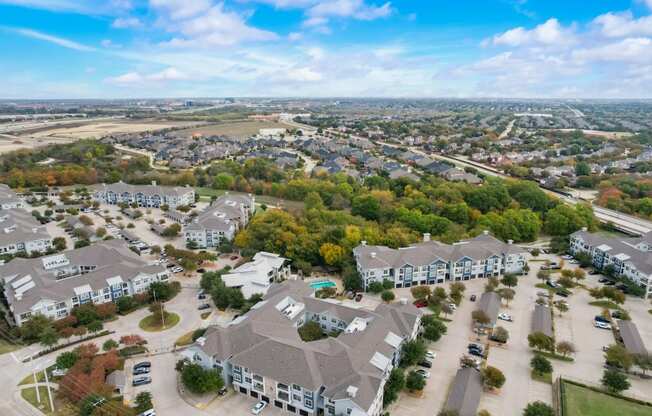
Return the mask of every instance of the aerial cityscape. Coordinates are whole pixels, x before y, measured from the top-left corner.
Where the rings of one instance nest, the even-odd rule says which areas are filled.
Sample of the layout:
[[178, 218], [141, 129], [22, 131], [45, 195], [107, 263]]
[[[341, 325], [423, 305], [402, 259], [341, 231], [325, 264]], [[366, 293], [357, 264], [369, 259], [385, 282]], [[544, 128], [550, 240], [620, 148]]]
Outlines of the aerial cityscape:
[[652, 1], [498, 0], [452, 2], [388, 0], [0, 0], [0, 71], [4, 77], [0, 109], [0, 416], [652, 416]]

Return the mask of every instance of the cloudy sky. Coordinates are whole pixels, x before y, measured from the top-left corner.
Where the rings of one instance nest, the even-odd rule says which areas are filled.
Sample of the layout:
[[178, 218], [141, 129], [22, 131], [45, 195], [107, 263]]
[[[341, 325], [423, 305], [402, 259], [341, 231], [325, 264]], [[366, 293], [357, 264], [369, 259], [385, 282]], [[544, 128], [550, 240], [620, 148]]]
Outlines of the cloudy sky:
[[4, 77], [0, 98], [78, 98], [255, 96], [360, 97], [515, 97], [652, 98], [652, 0], [222, 0], [0, 0], [0, 73]]

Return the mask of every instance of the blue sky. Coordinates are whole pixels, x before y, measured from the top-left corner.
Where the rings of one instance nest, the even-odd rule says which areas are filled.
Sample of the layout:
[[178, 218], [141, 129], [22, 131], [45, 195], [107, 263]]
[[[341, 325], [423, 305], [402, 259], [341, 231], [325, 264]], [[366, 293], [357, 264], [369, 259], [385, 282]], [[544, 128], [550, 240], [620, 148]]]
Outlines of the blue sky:
[[257, 96], [358, 97], [413, 97], [652, 98], [652, 0], [456, 0], [85, 0], [0, 0], [0, 72], [5, 77], [0, 98], [94, 98]]

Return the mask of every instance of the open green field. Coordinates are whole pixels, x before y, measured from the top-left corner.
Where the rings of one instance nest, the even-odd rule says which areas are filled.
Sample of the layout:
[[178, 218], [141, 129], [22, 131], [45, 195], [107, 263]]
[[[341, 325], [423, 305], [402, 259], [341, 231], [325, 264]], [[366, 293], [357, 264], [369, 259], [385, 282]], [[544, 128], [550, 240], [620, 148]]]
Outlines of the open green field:
[[564, 389], [564, 416], [652, 416], [652, 406], [646, 406], [622, 399], [620, 399], [601, 393], [570, 383], [565, 382], [563, 387]]
[[248, 137], [259, 133], [259, 129], [270, 128], [286, 128], [288, 126], [275, 122], [252, 120], [245, 120], [241, 121], [224, 122], [217, 124], [185, 129], [177, 131], [176, 134], [188, 136], [191, 136], [195, 134], [200, 134], [204, 136], [223, 135], [233, 137]]

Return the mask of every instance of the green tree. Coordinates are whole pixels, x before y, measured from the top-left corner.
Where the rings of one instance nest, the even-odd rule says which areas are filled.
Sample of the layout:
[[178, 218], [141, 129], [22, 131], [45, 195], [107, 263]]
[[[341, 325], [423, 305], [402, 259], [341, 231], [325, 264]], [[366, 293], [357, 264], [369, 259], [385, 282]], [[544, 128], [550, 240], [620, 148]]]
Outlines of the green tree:
[[575, 166], [575, 172], [576, 176], [587, 176], [591, 174], [591, 169], [587, 162], [580, 161], [582, 162], [577, 162]]
[[406, 379], [405, 386], [408, 390], [413, 391], [422, 391], [425, 386], [426, 382], [423, 376], [415, 371], [410, 371]]
[[321, 327], [318, 322], [312, 321], [308, 321], [302, 325], [298, 330], [300, 336], [303, 341], [306, 342], [316, 341], [325, 337], [325, 335]]
[[534, 332], [528, 335], [528, 342], [530, 347], [537, 349], [541, 351], [545, 351], [554, 352], [555, 345], [554, 344], [554, 340], [550, 337], [546, 335], [542, 332]]
[[609, 346], [605, 352], [605, 359], [608, 364], [617, 366], [624, 369], [628, 371], [633, 364], [633, 358], [631, 354], [624, 347], [619, 344], [614, 344]]
[[425, 343], [418, 339], [405, 342], [402, 347], [401, 357], [401, 361], [400, 365], [403, 367], [407, 367], [415, 365], [424, 359], [427, 349]]
[[405, 384], [405, 378], [403, 370], [400, 368], [394, 368], [390, 373], [388, 380], [385, 385], [383, 395], [383, 406], [385, 407], [389, 404], [395, 401], [398, 397], [398, 393], [404, 388]]
[[502, 387], [506, 380], [504, 374], [500, 370], [496, 368], [491, 366], [487, 366], [482, 370], [482, 374], [483, 384], [488, 388], [494, 388], [498, 389]]
[[497, 292], [501, 299], [506, 301], [507, 305], [509, 305], [509, 302], [514, 299], [516, 291], [510, 288], [501, 288]]
[[536, 402], [529, 403], [523, 412], [523, 416], [554, 416], [555, 414], [553, 408], [549, 405], [543, 402], [539, 401], [534, 401]]
[[544, 357], [536, 353], [532, 359], [531, 358], [530, 365], [531, 367], [536, 374], [541, 375], [551, 373], [553, 369], [550, 361]]
[[478, 310], [473, 311], [471, 315], [472, 319], [476, 324], [481, 325], [486, 325], [490, 323], [491, 321], [488, 315], [482, 310], [478, 309]]
[[564, 356], [566, 356], [575, 353], [576, 350], [574, 344], [568, 341], [561, 341], [557, 343], [556, 350]]
[[78, 354], [74, 351], [67, 351], [58, 355], [56, 359], [56, 367], [60, 369], [69, 369], [73, 367], [79, 358]]
[[351, 212], [354, 215], [358, 215], [368, 220], [378, 220], [380, 215], [381, 207], [380, 202], [375, 198], [371, 195], [363, 195], [357, 197], [353, 199], [352, 203]]
[[39, 343], [45, 347], [51, 347], [54, 345], [56, 345], [59, 339], [59, 335], [53, 327], [46, 327], [39, 337]]
[[66, 249], [67, 245], [66, 241], [64, 237], [55, 237], [52, 241], [52, 243], [54, 247], [57, 251], [62, 251]]
[[135, 409], [139, 414], [153, 408], [152, 397], [152, 393], [145, 391], [139, 393], [135, 398], [135, 402], [136, 406]]
[[205, 369], [198, 364], [188, 363], [183, 368], [181, 378], [183, 385], [191, 392], [197, 394], [203, 394], [217, 391], [223, 387], [224, 383], [219, 370], [215, 369]]
[[630, 388], [630, 383], [627, 378], [624, 374], [618, 371], [612, 370], [605, 370], [602, 377], [601, 382], [604, 387], [611, 392], [617, 394]]
[[107, 352], [113, 349], [117, 349], [119, 346], [119, 344], [114, 340], [110, 339], [104, 342], [102, 347], [103, 351]]
[[381, 294], [381, 298], [384, 302], [388, 303], [392, 302], [395, 298], [395, 295], [393, 291], [389, 290], [384, 290]]
[[515, 274], [507, 273], [509, 274], [505, 274], [501, 280], [501, 283], [506, 286], [511, 287], [516, 287], [518, 284], [518, 278]]

